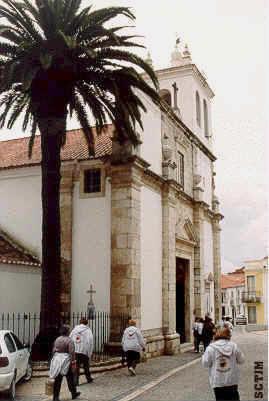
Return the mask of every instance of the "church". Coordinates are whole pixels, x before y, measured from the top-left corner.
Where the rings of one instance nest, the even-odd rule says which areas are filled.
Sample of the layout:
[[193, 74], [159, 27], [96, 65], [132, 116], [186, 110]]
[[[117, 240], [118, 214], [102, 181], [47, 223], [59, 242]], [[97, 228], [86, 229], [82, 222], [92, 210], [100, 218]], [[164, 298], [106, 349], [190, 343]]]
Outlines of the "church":
[[[214, 94], [205, 76], [193, 62], [187, 45], [176, 44], [169, 67], [155, 71], [159, 80], [162, 103], [160, 108], [139, 93], [148, 111], [143, 114], [144, 131], [139, 130], [140, 144], [136, 149], [129, 143], [120, 146], [113, 138], [113, 125], [107, 125], [101, 134], [95, 137], [95, 157], [89, 157], [82, 131], [78, 129], [68, 131], [66, 143], [62, 150], [61, 184], [62, 270], [65, 285], [60, 299], [66, 311], [83, 312], [87, 308], [89, 286], [95, 291], [93, 297], [96, 310], [109, 312], [113, 314], [124, 313], [136, 320], [148, 343], [148, 352], [153, 355], [178, 353], [181, 343], [192, 341], [192, 324], [195, 317], [209, 315], [216, 321], [220, 320], [221, 306], [221, 291], [220, 222], [223, 218], [215, 191], [215, 180], [212, 124], [211, 119], [211, 104]], [[41, 259], [41, 227], [42, 219], [41, 200], [40, 137], [36, 136], [32, 159], [27, 159], [29, 137], [0, 142], [0, 235], [7, 246], [12, 244], [30, 259], [28, 287], [24, 293], [23, 312], [27, 306], [27, 293], [36, 295], [29, 298], [29, 311], [39, 311], [40, 280], [36, 278], [41, 268], [37, 261]], [[13, 261], [11, 251], [5, 258], [0, 252], [0, 267], [1, 281], [15, 267], [19, 279], [20, 257]], [[28, 264], [25, 260], [22, 264], [25, 283]], [[153, 64], [149, 53], [146, 62]], [[14, 290], [14, 297], [19, 296]]]

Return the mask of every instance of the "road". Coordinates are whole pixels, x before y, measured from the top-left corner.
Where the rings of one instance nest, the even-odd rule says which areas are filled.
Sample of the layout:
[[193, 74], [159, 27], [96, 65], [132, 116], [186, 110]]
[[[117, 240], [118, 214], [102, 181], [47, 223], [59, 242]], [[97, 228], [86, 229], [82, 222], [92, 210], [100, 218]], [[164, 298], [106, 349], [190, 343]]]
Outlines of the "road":
[[[82, 392], [79, 401], [184, 401], [207, 401], [215, 399], [208, 380], [208, 370], [201, 367], [201, 361], [194, 352], [189, 352], [176, 356], [166, 356], [152, 359], [137, 366], [137, 376], [129, 376], [126, 368], [96, 376], [94, 382], [90, 384], [83, 384], [77, 389]], [[264, 397], [259, 400], [268, 400], [268, 365], [267, 332], [260, 332], [244, 333], [239, 329], [233, 336], [233, 340], [237, 343], [244, 353], [246, 358], [245, 364], [240, 366], [241, 378], [239, 388], [241, 401], [259, 399], [255, 395], [254, 383], [255, 369], [255, 362], [263, 362], [263, 376], [261, 373], [261, 363], [258, 367], [259, 375], [256, 371], [257, 378], [264, 378], [256, 384], [260, 389], [263, 384], [262, 392]], [[32, 379], [30, 383], [18, 385], [16, 401], [47, 401], [53, 399], [44, 395], [44, 379]], [[60, 399], [64, 401], [70, 400], [70, 394], [63, 388]], [[0, 396], [0, 401], [6, 400]]]
[[[164, 401], [178, 401], [182, 400], [186, 401], [213, 400], [215, 399], [208, 381], [208, 374], [207, 369], [201, 367], [201, 363], [199, 362], [173, 375], [150, 390], [145, 392], [139, 396], [135, 398], [135, 401], [155, 401], [159, 400]], [[260, 390], [262, 384], [264, 389], [259, 391], [263, 393], [263, 398], [258, 399], [268, 400], [268, 368], [267, 333], [263, 332], [255, 332], [257, 333], [236, 334], [233, 339], [240, 347], [244, 353], [246, 358], [245, 364], [240, 366], [240, 376], [241, 378], [239, 388], [241, 400], [254, 400], [259, 398], [255, 398], [254, 380], [255, 362], [263, 362], [263, 381], [259, 379], [257, 385]], [[260, 367], [255, 370], [261, 371]], [[128, 401], [123, 398], [121, 401]], [[258, 378], [262, 377], [259, 373]]]

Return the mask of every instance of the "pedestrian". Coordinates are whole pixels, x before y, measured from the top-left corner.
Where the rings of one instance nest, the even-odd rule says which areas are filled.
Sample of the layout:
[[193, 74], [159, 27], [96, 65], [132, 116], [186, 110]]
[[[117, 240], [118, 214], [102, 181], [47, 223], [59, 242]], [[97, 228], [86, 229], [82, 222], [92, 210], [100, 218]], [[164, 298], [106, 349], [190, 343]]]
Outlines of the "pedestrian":
[[70, 327], [64, 324], [59, 331], [60, 335], [55, 341], [52, 352], [53, 356], [50, 365], [50, 378], [54, 378], [53, 401], [59, 401], [59, 397], [63, 376], [66, 376], [68, 387], [72, 395], [72, 399], [76, 399], [80, 394], [80, 392], [77, 392], [76, 387], [74, 383], [74, 379], [73, 374], [76, 368], [75, 349], [74, 342], [69, 336], [70, 331]]
[[230, 321], [230, 318], [227, 316], [224, 323], [224, 327], [226, 327], [231, 331], [231, 335], [232, 335], [233, 329], [233, 325]]
[[122, 347], [124, 352], [126, 356], [127, 364], [128, 369], [131, 375], [136, 375], [136, 371], [135, 371], [137, 363], [139, 363], [140, 359], [140, 353], [142, 350], [145, 351], [145, 342], [142, 335], [140, 331], [136, 326], [136, 321], [132, 319], [129, 322], [129, 327], [125, 329], [122, 339]]
[[88, 320], [85, 318], [80, 319], [80, 324], [75, 326], [71, 332], [70, 336], [74, 342], [75, 346], [76, 366], [75, 383], [78, 387], [79, 383], [79, 379], [80, 367], [82, 364], [84, 371], [84, 373], [88, 383], [91, 383], [93, 380], [90, 373], [89, 367], [89, 363], [93, 350], [93, 335], [91, 330], [88, 326]]
[[200, 352], [200, 348], [199, 350], [200, 344], [203, 340], [202, 334], [203, 330], [203, 319], [201, 318], [199, 318], [197, 326], [198, 327], [197, 330], [197, 337], [196, 348], [195, 352], [198, 353]]
[[208, 346], [202, 358], [202, 365], [209, 368], [209, 378], [210, 384], [214, 391], [215, 395], [216, 401], [233, 400], [240, 400], [238, 391], [239, 375], [239, 366], [237, 365], [244, 363], [244, 356], [236, 344], [230, 340], [231, 338], [231, 331], [226, 327], [218, 330], [214, 338], [214, 342]]
[[210, 343], [212, 341], [215, 327], [210, 317], [206, 315], [205, 317], [202, 334], [202, 339], [204, 347], [204, 352]]
[[197, 343], [198, 331], [198, 327], [199, 317], [195, 317], [195, 320], [192, 326], [194, 341], [194, 347], [196, 353], [197, 347]]
[[224, 328], [225, 320], [225, 316], [222, 316], [222, 318], [219, 324], [219, 328]]

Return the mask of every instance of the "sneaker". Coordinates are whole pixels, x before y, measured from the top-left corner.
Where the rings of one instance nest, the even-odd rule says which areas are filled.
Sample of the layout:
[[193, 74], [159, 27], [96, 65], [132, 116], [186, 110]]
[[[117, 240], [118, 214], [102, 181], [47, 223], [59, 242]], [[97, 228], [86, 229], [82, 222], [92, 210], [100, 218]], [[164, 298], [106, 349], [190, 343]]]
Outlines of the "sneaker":
[[133, 367], [129, 367], [129, 370], [134, 377], [136, 374], [135, 369]]
[[92, 378], [90, 378], [86, 381], [89, 383], [93, 382], [95, 380]]
[[76, 392], [73, 396], [72, 394], [72, 399], [76, 399], [81, 393], [80, 392]]

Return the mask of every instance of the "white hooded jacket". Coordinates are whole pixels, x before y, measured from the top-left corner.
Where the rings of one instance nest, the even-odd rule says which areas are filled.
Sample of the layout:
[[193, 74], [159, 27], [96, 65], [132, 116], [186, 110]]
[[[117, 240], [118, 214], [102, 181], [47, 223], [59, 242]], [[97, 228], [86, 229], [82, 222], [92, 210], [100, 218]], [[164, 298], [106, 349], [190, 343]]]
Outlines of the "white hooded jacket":
[[80, 353], [86, 355], [90, 358], [92, 354], [93, 350], [93, 335], [91, 329], [87, 326], [83, 324], [82, 324], [75, 326], [73, 330], [71, 331], [70, 336], [74, 342], [75, 346], [75, 353]]
[[129, 326], [129, 327], [125, 329], [122, 339], [122, 345], [124, 352], [129, 351], [133, 351], [140, 352], [145, 346], [145, 342], [141, 333], [139, 329], [134, 326]]
[[221, 387], [231, 386], [239, 384], [239, 369], [238, 364], [244, 363], [245, 359], [243, 353], [239, 349], [237, 345], [230, 340], [220, 339], [210, 344], [207, 348], [202, 358], [202, 365], [205, 367], [209, 367], [209, 378], [210, 384], [212, 388]]

